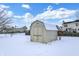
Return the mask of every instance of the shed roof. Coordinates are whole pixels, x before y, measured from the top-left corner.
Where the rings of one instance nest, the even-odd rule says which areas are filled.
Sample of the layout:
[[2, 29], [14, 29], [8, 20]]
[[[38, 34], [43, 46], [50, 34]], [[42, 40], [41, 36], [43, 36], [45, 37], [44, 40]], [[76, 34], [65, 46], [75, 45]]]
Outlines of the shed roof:
[[44, 22], [37, 20], [35, 21], [31, 24], [31, 25], [36, 22], [38, 22], [44, 24], [46, 29], [49, 30], [57, 30], [56, 25], [50, 24], [48, 24]]
[[56, 25], [48, 24], [44, 23], [45, 26], [47, 30], [57, 30]]

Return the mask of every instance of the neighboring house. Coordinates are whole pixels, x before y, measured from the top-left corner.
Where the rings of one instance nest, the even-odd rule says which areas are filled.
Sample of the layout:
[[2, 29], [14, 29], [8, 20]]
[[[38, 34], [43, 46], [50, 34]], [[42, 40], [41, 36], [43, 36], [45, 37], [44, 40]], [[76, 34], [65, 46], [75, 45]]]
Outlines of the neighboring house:
[[79, 20], [74, 20], [76, 21], [67, 22], [63, 22], [62, 27], [63, 32], [64, 31], [71, 32], [79, 32]]
[[37, 20], [33, 22], [30, 27], [31, 41], [37, 42], [46, 43], [51, 42], [57, 40], [57, 30], [56, 26], [50, 26], [38, 20]]

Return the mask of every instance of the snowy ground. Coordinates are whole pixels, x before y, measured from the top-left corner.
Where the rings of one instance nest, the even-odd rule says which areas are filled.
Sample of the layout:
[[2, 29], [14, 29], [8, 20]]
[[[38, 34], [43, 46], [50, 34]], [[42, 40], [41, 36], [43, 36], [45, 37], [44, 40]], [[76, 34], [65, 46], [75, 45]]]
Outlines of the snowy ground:
[[22, 34], [15, 34], [11, 37], [9, 34], [5, 34], [4, 36], [4, 34], [0, 34], [0, 56], [38, 56], [36, 55], [41, 56], [61, 56], [59, 55], [64, 56], [62, 55], [67, 56], [73, 56], [71, 55], [76, 56], [78, 55], [79, 57], [79, 37], [62, 37], [62, 40], [53, 41], [52, 43], [44, 44], [34, 42], [30, 42], [30, 36], [26, 36], [23, 32]]

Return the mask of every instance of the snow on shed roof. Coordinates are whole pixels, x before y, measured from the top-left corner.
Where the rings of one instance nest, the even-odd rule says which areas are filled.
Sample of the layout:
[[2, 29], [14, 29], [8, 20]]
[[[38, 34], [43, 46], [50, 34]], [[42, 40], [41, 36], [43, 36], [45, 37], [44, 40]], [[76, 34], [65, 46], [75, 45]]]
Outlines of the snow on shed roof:
[[32, 23], [32, 24], [36, 22], [38, 22], [44, 24], [45, 28], [48, 30], [57, 30], [56, 25], [54, 24], [50, 24], [37, 20]]
[[56, 27], [56, 25], [50, 24], [48, 24], [44, 23], [45, 26], [47, 30], [58, 30]]

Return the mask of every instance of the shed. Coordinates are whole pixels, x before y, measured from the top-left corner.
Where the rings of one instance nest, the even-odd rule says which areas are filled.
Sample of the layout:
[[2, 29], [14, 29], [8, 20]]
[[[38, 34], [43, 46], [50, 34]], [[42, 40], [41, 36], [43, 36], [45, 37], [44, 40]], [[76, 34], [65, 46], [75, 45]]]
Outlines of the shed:
[[[31, 41], [36, 42], [46, 43], [51, 42], [57, 40], [57, 31], [56, 26], [50, 26], [38, 20], [35, 21], [31, 24], [30, 29]], [[52, 28], [53, 28], [53, 29], [52, 30]]]

